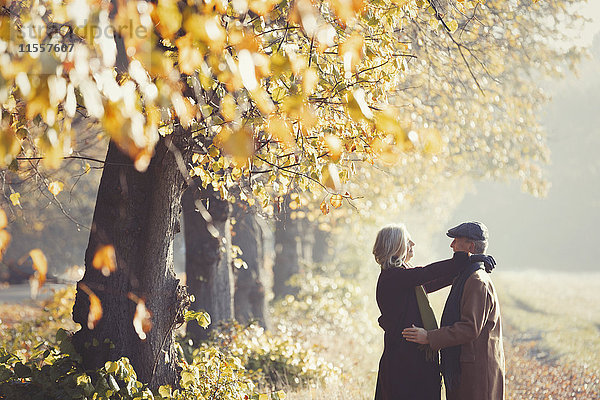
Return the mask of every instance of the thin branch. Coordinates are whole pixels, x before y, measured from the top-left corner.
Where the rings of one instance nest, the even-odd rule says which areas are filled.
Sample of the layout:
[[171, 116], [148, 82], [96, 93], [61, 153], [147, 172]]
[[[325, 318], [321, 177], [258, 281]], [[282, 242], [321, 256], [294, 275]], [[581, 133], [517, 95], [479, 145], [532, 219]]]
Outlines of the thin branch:
[[[61, 159], [78, 159], [92, 161], [104, 164], [115, 165], [115, 164], [110, 163], [106, 163], [105, 161], [89, 157], [83, 156], [64, 156], [66, 157], [61, 157]], [[46, 159], [46, 157], [16, 157], [16, 160], [21, 161], [25, 161], [42, 160]]]
[[256, 34], [256, 36], [259, 36], [282, 30], [297, 29], [301, 28], [298, 26], [285, 26], [287, 27], [277, 28], [276, 28]]
[[290, 22], [286, 22], [286, 25], [284, 34], [277, 48], [277, 51], [275, 52], [279, 52], [280, 49], [287, 36], [287, 34], [290, 28], [289, 23]]
[[276, 170], [280, 170], [287, 173], [305, 177], [306, 178], [316, 183], [328, 192], [331, 193], [326, 186], [325, 186], [319, 181], [301, 172], [287, 170], [287, 167], [277, 165], [268, 161], [264, 159], [259, 156], [255, 155], [255, 157], [276, 169]]
[[[57, 198], [54, 194], [51, 199], [40, 187], [40, 191], [43, 196], [47, 198], [58, 207], [64, 216], [66, 217], [78, 227], [83, 228], [87, 230], [92, 230], [87, 225], [82, 224], [73, 218], [64, 208], [61, 202]], [[31, 159], [29, 163], [31, 167], [35, 174], [41, 178], [46, 188], [48, 188], [48, 180], [41, 173]]]
[[435, 13], [436, 17], [442, 24], [445, 28], [445, 31], [448, 36], [457, 47], [461, 56], [471, 75], [476, 85], [481, 92], [481, 93], [485, 95], [484, 91], [480, 85], [469, 63], [466, 58], [462, 49], [464, 46], [460, 43], [455, 40], [451, 33], [451, 29], [447, 25], [439, 12], [432, 2], [429, 0], [429, 4], [433, 9]]

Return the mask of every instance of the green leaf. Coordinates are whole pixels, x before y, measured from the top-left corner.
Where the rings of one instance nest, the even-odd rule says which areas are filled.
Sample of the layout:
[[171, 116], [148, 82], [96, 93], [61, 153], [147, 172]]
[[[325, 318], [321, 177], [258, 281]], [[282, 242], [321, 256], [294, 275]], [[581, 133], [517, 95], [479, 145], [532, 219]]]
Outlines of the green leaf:
[[162, 397], [167, 398], [171, 397], [171, 393], [172, 391], [171, 387], [167, 385], [162, 385], [164, 386], [160, 386], [158, 390], [159, 393]]
[[4, 382], [11, 378], [13, 375], [12, 371], [3, 365], [0, 365], [0, 382]]
[[189, 386], [193, 383], [195, 379], [193, 374], [187, 371], [183, 371], [181, 375], [181, 386], [185, 388]]
[[81, 374], [76, 377], [76, 382], [78, 386], [84, 386], [89, 383], [91, 383], [91, 378], [86, 374]]
[[61, 328], [57, 331], [56, 335], [56, 339], [59, 343], [67, 339], [69, 336], [68, 332], [65, 329]]
[[206, 329], [210, 324], [211, 320], [210, 316], [207, 312], [203, 311], [187, 311], [184, 316], [186, 322], [193, 321], [191, 320], [196, 320], [200, 326]]
[[8, 352], [3, 348], [1, 348], [0, 351], [0, 363], [7, 363], [10, 359], [14, 357], [13, 355]]
[[111, 389], [117, 392], [121, 389], [120, 388], [114, 377], [112, 375], [108, 375], [107, 377], [107, 381], [110, 388]]
[[283, 390], [279, 390], [279, 391], [273, 393], [272, 395], [272, 399], [275, 400], [283, 400], [286, 398], [286, 394]]
[[31, 377], [32, 371], [30, 367], [22, 364], [20, 361], [19, 363], [15, 364], [14, 369], [14, 371], [17, 377], [22, 378], [26, 378]]
[[116, 372], [118, 368], [118, 364], [115, 362], [107, 361], [105, 364], [105, 369], [107, 373], [114, 373]]

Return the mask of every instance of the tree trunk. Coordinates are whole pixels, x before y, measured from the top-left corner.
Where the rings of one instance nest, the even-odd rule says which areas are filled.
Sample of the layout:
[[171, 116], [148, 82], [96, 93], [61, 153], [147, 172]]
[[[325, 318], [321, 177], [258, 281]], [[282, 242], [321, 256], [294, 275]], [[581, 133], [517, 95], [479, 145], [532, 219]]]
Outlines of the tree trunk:
[[288, 283], [289, 278], [300, 271], [299, 259], [301, 252], [300, 228], [297, 220], [291, 218], [289, 206], [289, 195], [284, 198], [282, 206], [281, 212], [278, 216], [275, 226], [275, 261], [273, 271], [273, 292], [276, 299], [284, 297], [289, 294], [297, 294], [298, 290]]
[[[140, 380], [149, 383], [153, 389], [163, 384], [177, 385], [179, 378], [173, 334], [174, 326], [183, 320], [183, 315], [189, 303], [189, 296], [176, 278], [173, 267], [173, 237], [179, 230], [180, 200], [185, 184], [182, 172], [178, 169], [174, 153], [167, 148], [174, 149], [187, 162], [189, 145], [190, 135], [182, 131], [160, 139], [146, 173], [136, 171], [129, 156], [121, 152], [114, 143], [110, 143], [98, 192], [89, 241], [85, 256], [85, 274], [77, 286], [76, 300], [73, 309], [73, 319], [83, 327], [72, 338], [76, 349], [82, 355], [85, 368], [99, 368], [107, 361], [128, 357]], [[104, 245], [114, 246], [116, 258], [116, 270], [106, 276], [92, 265], [97, 250]], [[134, 328], [133, 322], [138, 299], [142, 300], [152, 315], [151, 319], [152, 327], [143, 341]], [[89, 317], [94, 309], [94, 302], [90, 310], [90, 294], [96, 295], [101, 303], [103, 315], [95, 327]]]
[[307, 218], [303, 218], [298, 222], [301, 230], [300, 235], [302, 253], [302, 262], [306, 264], [310, 264], [314, 261], [313, 258], [315, 242], [315, 237], [314, 235], [317, 228], [314, 223]]
[[331, 232], [320, 229], [318, 226], [313, 230], [314, 234], [314, 243], [312, 257], [313, 262], [318, 263], [326, 263], [331, 261], [333, 252], [331, 240]]
[[234, 302], [236, 319], [245, 324], [251, 320], [257, 320], [261, 326], [267, 328], [266, 317], [266, 309], [264, 279], [264, 254], [262, 229], [257, 220], [257, 214], [251, 210], [236, 206], [234, 213], [236, 221], [232, 243], [240, 248], [242, 252], [241, 259], [247, 264], [247, 268], [235, 268], [236, 281]]
[[[194, 310], [204, 310], [210, 314], [212, 322], [207, 330], [194, 323], [189, 323], [187, 327], [188, 334], [197, 341], [206, 340], [209, 332], [220, 321], [233, 319], [233, 293], [234, 285], [230, 251], [231, 237], [229, 216], [231, 212], [231, 207], [228, 201], [219, 199], [210, 186], [206, 189], [199, 189], [197, 185], [193, 185], [184, 193], [182, 202], [183, 206], [186, 255], [186, 275], [188, 290], [197, 300], [190, 306]], [[195, 202], [201, 202], [207, 210], [213, 222], [207, 222], [200, 212], [196, 211], [196, 206], [201, 204]]]

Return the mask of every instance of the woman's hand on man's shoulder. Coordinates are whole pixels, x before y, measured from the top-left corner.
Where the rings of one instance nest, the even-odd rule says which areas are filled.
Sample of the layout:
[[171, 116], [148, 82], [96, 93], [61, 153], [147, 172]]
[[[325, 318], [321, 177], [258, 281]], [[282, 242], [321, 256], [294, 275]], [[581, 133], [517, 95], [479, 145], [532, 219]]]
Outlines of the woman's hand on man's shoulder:
[[496, 262], [494, 258], [490, 255], [480, 254], [472, 254], [470, 257], [470, 262], [472, 263], [479, 262], [483, 262], [486, 272], [490, 273], [495, 267], [496, 266]]

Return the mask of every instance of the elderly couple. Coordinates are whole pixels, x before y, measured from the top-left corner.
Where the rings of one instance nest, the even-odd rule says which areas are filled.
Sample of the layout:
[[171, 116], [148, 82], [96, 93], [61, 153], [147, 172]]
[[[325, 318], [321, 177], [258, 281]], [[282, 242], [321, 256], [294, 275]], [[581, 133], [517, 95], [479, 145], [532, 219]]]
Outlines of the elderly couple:
[[[440, 366], [446, 389], [446, 400], [504, 400], [504, 356], [499, 302], [489, 274], [495, 265], [494, 258], [484, 255], [488, 241], [488, 229], [480, 222], [466, 222], [448, 230], [447, 235], [453, 240], [450, 246], [455, 253], [452, 258], [422, 267], [414, 267], [409, 264], [414, 245], [404, 225], [389, 225], [379, 231], [373, 249], [374, 258], [381, 267], [376, 294], [377, 302], [381, 312], [379, 322], [384, 331], [384, 350], [380, 361], [375, 400], [440, 400], [441, 392]], [[450, 285], [451, 290], [445, 305], [439, 328], [426, 294]], [[441, 366], [437, 351], [441, 349]]]

